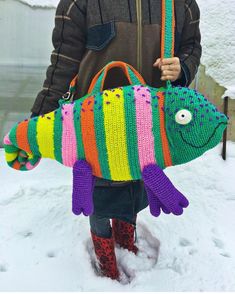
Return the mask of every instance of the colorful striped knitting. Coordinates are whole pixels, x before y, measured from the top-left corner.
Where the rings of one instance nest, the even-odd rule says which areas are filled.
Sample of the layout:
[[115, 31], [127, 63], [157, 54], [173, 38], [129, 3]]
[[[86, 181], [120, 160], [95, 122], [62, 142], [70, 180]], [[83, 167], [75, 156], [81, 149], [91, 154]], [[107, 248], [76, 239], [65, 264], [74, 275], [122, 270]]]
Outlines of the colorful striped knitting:
[[[71, 103], [65, 102], [57, 110], [35, 118], [29, 119], [15, 125], [4, 140], [4, 146], [6, 153], [6, 159], [10, 167], [20, 170], [29, 170], [38, 164], [41, 157], [54, 159], [68, 167], [73, 167], [76, 160], [84, 159], [92, 166], [93, 174], [98, 177], [118, 181], [140, 179], [143, 168], [150, 163], [155, 163], [161, 168], [187, 162], [199, 156], [207, 150], [215, 146], [219, 142], [228, 119], [222, 114], [202, 95], [191, 89], [176, 87], [158, 89], [144, 85], [131, 85], [103, 91], [95, 94], [88, 95], [83, 98]], [[192, 121], [185, 125], [177, 123], [176, 118], [178, 112], [185, 109], [192, 113]], [[21, 156], [27, 154], [27, 159]]]

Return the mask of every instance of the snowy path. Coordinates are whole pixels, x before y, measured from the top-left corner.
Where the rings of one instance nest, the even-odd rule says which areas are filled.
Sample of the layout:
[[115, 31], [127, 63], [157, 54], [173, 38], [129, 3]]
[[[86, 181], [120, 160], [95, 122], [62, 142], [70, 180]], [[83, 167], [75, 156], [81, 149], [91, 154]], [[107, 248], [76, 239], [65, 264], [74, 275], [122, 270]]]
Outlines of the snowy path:
[[74, 216], [71, 212], [71, 170], [51, 160], [43, 160], [35, 170], [25, 173], [20, 173], [9, 168], [5, 165], [3, 150], [0, 151], [0, 291], [159, 291], [235, 291], [235, 285], [235, 236], [234, 232], [235, 222], [235, 187], [234, 183], [235, 165], [235, 144], [230, 142], [228, 147], [229, 153], [228, 159], [225, 163], [219, 156], [220, 147], [215, 148], [202, 157], [188, 164], [168, 169], [167, 173], [176, 185], [190, 200], [190, 205], [180, 217], [170, 215], [162, 215], [156, 219], [150, 215], [148, 209], [139, 214], [137, 231], [141, 252], [137, 257], [127, 251], [117, 248], [117, 256], [120, 267], [130, 275], [132, 280], [130, 284], [123, 285], [105, 278], [97, 277], [94, 272], [90, 260], [92, 256], [92, 245], [89, 236], [88, 218]]

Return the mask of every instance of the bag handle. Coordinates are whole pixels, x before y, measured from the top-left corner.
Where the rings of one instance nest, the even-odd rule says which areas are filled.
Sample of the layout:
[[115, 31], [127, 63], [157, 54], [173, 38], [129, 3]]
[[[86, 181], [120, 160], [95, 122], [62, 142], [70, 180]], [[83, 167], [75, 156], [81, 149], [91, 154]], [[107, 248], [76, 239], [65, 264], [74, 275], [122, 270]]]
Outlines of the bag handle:
[[[175, 5], [174, 0], [162, 0], [162, 20], [161, 41], [161, 59], [174, 57], [175, 33], [175, 9], [174, 11]], [[167, 82], [167, 87], [171, 86], [171, 83], [169, 79]]]
[[137, 84], [141, 84], [146, 85], [145, 81], [138, 71], [136, 70], [130, 65], [124, 62], [120, 61], [113, 61], [109, 63], [98, 72], [94, 77], [92, 81], [88, 90], [88, 94], [95, 94], [93, 93], [99, 92], [103, 90], [105, 80], [107, 76], [109, 70], [116, 67], [122, 69], [123, 72], [127, 78], [130, 84], [136, 85]]
[[[98, 91], [102, 91], [104, 84], [105, 79], [109, 70], [114, 67], [118, 67], [122, 69], [130, 84], [141, 84], [145, 85], [146, 83], [142, 76], [141, 76], [137, 70], [136, 70], [130, 65], [124, 62], [120, 61], [113, 61], [109, 63], [98, 72], [94, 77], [92, 81], [88, 90], [88, 94], [98, 92]], [[78, 73], [73, 79], [70, 84], [69, 89], [62, 97], [60, 101], [62, 104], [66, 102], [72, 102], [75, 94], [78, 82]]]

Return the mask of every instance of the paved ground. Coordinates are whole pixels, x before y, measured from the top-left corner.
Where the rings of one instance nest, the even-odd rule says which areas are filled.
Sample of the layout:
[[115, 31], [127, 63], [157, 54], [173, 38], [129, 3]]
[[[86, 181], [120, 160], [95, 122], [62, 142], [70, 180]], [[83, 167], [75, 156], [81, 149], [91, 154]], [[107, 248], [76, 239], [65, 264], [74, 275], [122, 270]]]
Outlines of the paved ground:
[[41, 89], [46, 75], [46, 67], [25, 67], [1, 66], [0, 69], [0, 147], [2, 147], [2, 140], [4, 136], [13, 125], [17, 122], [22, 120], [26, 118], [31, 114], [30, 110], [38, 93]]

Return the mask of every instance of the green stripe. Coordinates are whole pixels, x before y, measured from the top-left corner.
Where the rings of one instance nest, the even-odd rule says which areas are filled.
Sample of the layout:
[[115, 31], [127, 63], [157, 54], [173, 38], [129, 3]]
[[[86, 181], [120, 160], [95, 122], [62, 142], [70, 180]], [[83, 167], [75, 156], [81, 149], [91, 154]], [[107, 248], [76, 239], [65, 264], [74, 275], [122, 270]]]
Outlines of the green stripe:
[[139, 79], [132, 70], [128, 67], [128, 72], [130, 76], [131, 82], [132, 80], [132, 86], [135, 85], [140, 85], [141, 83], [141, 81]]
[[18, 127], [18, 122], [11, 130], [9, 134], [9, 138], [12, 144], [13, 145], [17, 147], [18, 147], [16, 136], [16, 132]]
[[25, 165], [23, 165], [20, 167], [20, 171], [28, 171], [28, 170]]
[[164, 58], [171, 58], [172, 56], [172, 48], [173, 34], [173, 32], [174, 34], [172, 25], [173, 17], [172, 0], [165, 0], [165, 43], [164, 54]]
[[9, 153], [13, 153], [18, 152], [19, 149], [13, 145], [8, 145], [4, 144], [4, 146], [5, 152]]
[[41, 157], [35, 156], [31, 159], [29, 159], [30, 164], [34, 166], [39, 160], [40, 158]]
[[13, 161], [7, 162], [7, 163], [9, 167], [13, 167], [13, 165], [15, 161], [14, 159]]
[[103, 178], [111, 180], [111, 176], [108, 161], [108, 153], [106, 144], [105, 129], [104, 121], [103, 104], [103, 96], [100, 94], [96, 94], [95, 102], [96, 100], [97, 102], [94, 106], [94, 117], [95, 133], [97, 145], [99, 161], [100, 166]]
[[41, 153], [40, 153], [38, 144], [37, 139], [37, 125], [38, 117], [37, 117], [30, 119], [30, 120], [28, 124], [28, 133], [27, 131], [28, 136], [28, 140], [30, 147], [30, 149], [34, 155], [39, 156], [41, 156]]
[[97, 81], [91, 94], [95, 94], [101, 92], [101, 87], [102, 81], [105, 73], [105, 69], [101, 74], [97, 80]]
[[154, 142], [155, 156], [157, 163], [158, 166], [162, 169], [165, 167], [164, 160], [162, 145], [160, 130], [160, 125], [159, 106], [157, 97], [157, 94], [160, 89], [159, 88], [157, 92], [156, 89], [157, 88], [149, 88], [151, 89], [151, 93], [152, 99], [151, 98], [152, 112], [153, 132], [154, 138]]
[[84, 159], [85, 159], [85, 155], [84, 146], [82, 138], [81, 121], [81, 110], [82, 106], [81, 104], [84, 99], [80, 99], [76, 101], [74, 107], [74, 111], [76, 111], [74, 114], [74, 126], [76, 135], [77, 147], [77, 152], [79, 160]]
[[123, 87], [125, 116], [126, 138], [127, 142], [128, 158], [131, 175], [134, 180], [136, 179], [140, 179], [141, 177], [141, 170], [139, 162], [138, 149], [137, 131], [136, 128], [136, 116], [134, 89], [133, 91], [132, 87], [133, 86]]
[[63, 164], [62, 153], [62, 136], [63, 126], [63, 122], [61, 118], [62, 116], [61, 107], [59, 107], [56, 111], [55, 109], [54, 122], [54, 151], [55, 159], [62, 164]]

